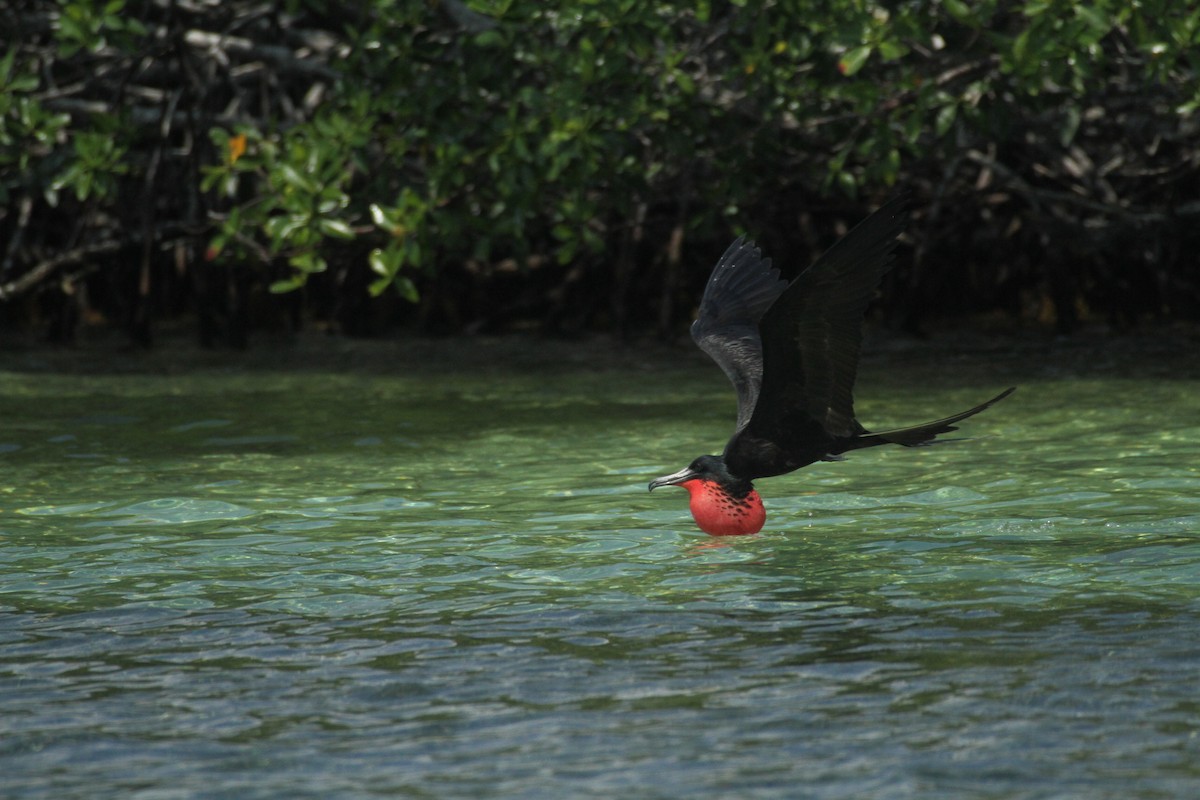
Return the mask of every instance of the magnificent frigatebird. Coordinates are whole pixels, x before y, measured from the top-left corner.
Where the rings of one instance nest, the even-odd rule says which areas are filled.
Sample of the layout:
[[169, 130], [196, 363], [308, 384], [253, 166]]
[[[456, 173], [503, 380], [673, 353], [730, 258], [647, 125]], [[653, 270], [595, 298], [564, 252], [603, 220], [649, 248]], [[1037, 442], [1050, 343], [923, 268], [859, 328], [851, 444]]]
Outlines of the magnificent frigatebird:
[[932, 422], [880, 432], [870, 432], [854, 418], [853, 389], [860, 354], [864, 310], [893, 259], [896, 240], [908, 220], [907, 200], [900, 196], [882, 206], [831, 247], [789, 285], [752, 242], [741, 236], [727, 249], [712, 272], [691, 330], [693, 340], [720, 365], [736, 389], [738, 410], [735, 431], [721, 455], [701, 455], [681, 471], [653, 480], [648, 488], [677, 484], [689, 490], [691, 513], [701, 529], [712, 535], [753, 534], [762, 529], [766, 510], [751, 481], [790, 472], [820, 460], [837, 461], [848, 451], [889, 443], [910, 447], [929, 444], [939, 435], [956, 430], [955, 423], [977, 414], [1012, 393], [1014, 387], [971, 409]]

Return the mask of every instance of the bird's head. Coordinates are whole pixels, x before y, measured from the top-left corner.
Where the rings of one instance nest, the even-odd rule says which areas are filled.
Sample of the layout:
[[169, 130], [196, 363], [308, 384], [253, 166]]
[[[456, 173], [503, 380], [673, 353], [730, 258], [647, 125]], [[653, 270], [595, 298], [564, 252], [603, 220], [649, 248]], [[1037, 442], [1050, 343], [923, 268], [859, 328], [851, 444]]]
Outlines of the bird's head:
[[705, 455], [696, 458], [685, 468], [669, 475], [660, 477], [650, 482], [649, 487], [650, 492], [662, 486], [672, 485], [685, 486], [692, 481], [711, 481], [726, 485], [730, 485], [732, 489], [742, 489], [736, 484], [743, 484], [748, 487], [749, 481], [741, 481], [733, 476], [721, 456]]
[[721, 456], [706, 455], [697, 458], [681, 471], [652, 480], [649, 485], [649, 490], [668, 485], [678, 485], [688, 490], [690, 497], [690, 510], [699, 527], [710, 535], [739, 535], [757, 533], [765, 523], [765, 510], [760, 497], [750, 481], [733, 476]]

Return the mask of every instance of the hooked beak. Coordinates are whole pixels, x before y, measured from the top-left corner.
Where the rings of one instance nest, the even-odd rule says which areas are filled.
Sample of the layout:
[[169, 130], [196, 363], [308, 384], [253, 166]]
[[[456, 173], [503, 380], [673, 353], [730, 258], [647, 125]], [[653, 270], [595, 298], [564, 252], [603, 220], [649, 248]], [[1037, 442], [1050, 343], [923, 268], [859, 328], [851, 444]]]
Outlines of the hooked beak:
[[685, 468], [675, 473], [657, 478], [649, 483], [649, 490], [652, 491], [656, 488], [669, 485], [678, 485], [698, 477], [698, 473], [689, 468]]

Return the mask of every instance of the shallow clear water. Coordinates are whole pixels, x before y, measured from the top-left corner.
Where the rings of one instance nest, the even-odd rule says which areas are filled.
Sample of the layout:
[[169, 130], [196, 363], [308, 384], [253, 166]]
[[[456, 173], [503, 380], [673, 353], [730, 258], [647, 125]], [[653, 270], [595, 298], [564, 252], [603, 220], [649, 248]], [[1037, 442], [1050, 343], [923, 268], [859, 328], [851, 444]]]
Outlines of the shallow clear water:
[[867, 357], [859, 391], [859, 418], [877, 428], [944, 415], [1019, 383], [1019, 393], [966, 425], [970, 441], [922, 450], [878, 449], [758, 484], [768, 503], [768, 528], [759, 536], [716, 540], [693, 529], [683, 491], [646, 493], [647, 480], [721, 447], [732, 419], [731, 392], [716, 369], [688, 351], [596, 354], [594, 348], [520, 340], [414, 346], [326, 345], [321, 358], [262, 355], [232, 369], [204, 356], [184, 370], [165, 355], [95, 365], [28, 354], [7, 357], [0, 383], [0, 790], [4, 798], [564, 797], [1061, 798], [1195, 797], [1200, 790], [1200, 374], [1184, 351], [1032, 345], [965, 352], [894, 348]]

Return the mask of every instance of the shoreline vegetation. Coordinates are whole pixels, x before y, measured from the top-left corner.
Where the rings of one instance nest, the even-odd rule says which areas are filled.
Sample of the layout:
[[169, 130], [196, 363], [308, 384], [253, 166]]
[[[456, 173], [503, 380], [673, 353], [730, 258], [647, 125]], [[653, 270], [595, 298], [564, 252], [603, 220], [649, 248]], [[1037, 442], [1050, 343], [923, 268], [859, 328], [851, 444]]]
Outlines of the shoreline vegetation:
[[521, 0], [335, 3], [324, 0], [67, 0], [58, 4], [15, 0], [0, 58], [0, 330], [68, 343], [109, 325], [134, 347], [158, 346], [185, 320], [205, 346], [233, 350], [272, 340], [275, 331], [326, 329], [349, 335], [540, 333], [670, 339], [683, 335], [713, 261], [736, 235], [747, 234], [791, 277], [876, 206], [900, 190], [912, 193], [914, 216], [874, 311], [889, 327], [916, 335], [953, 325], [1074, 331], [1200, 321], [1200, 143], [1200, 10], [1167, 0], [1131, 4], [930, 0], [886, 4], [779, 2], [762, 14], [740, 1], [687, 3], [608, 0], [552, 4]]

